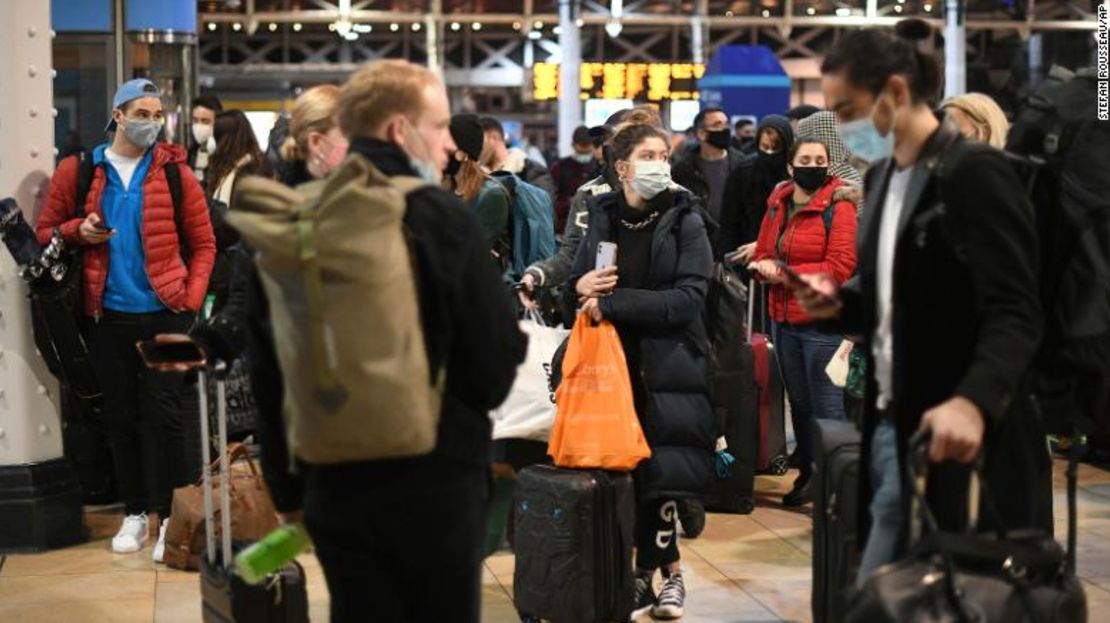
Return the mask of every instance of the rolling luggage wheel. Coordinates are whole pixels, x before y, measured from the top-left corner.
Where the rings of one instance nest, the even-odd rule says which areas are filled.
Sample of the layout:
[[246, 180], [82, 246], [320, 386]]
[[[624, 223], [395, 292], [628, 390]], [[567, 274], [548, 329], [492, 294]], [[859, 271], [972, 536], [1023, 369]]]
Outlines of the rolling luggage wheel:
[[749, 497], [745, 497], [740, 500], [737, 510], [737, 514], [742, 515], [748, 515], [754, 512], [755, 505], [753, 499]]
[[768, 467], [768, 471], [771, 475], [780, 476], [787, 474], [789, 467], [789, 460], [787, 456], [780, 455], [775, 457], [770, 463]]

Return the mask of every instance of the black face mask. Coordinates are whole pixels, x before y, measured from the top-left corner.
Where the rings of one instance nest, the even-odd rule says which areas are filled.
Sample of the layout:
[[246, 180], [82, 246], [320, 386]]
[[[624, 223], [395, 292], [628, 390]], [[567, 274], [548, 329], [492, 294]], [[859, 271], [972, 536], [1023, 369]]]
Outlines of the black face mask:
[[781, 150], [769, 153], [760, 149], [758, 152], [758, 161], [762, 168], [769, 172], [781, 171], [785, 172], [785, 168], [787, 163], [787, 155], [785, 150]]
[[809, 166], [811, 167], [794, 167], [793, 179], [797, 186], [809, 193], [814, 192], [823, 186], [828, 176], [828, 171], [827, 167]]
[[444, 174], [447, 177], [453, 177], [459, 172], [462, 163], [453, 155], [451, 155], [448, 160]]
[[707, 136], [706, 143], [719, 149], [726, 149], [730, 146], [731, 140], [731, 133], [729, 129], [722, 129], [724, 130], [712, 131], [707, 131]]

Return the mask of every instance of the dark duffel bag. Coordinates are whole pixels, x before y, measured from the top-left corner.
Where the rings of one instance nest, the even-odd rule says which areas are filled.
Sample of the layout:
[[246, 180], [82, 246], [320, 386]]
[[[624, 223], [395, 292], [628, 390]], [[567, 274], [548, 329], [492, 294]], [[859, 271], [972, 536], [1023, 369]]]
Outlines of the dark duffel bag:
[[[921, 479], [913, 478], [911, 484], [914, 504], [926, 531], [907, 558], [880, 568], [869, 577], [863, 589], [853, 597], [846, 621], [863, 623], [928, 621], [932, 622], [1019, 623], [1078, 623], [1087, 621], [1086, 595], [1075, 573], [1074, 558], [1076, 462], [1078, 453], [1073, 451], [1068, 470], [1069, 549], [1066, 553], [1051, 535], [1030, 531], [989, 534], [940, 532], [936, 519], [926, 503]], [[922, 453], [928, 442], [928, 435], [919, 433], [911, 441], [908, 462], [909, 474], [922, 474]], [[980, 492], [985, 510], [993, 513], [988, 490], [980, 478]]]

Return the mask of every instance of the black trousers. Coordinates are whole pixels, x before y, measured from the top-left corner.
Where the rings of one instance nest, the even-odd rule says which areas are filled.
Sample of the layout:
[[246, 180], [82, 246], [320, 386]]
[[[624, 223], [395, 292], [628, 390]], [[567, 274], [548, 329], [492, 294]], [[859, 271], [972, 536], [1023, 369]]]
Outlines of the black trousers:
[[374, 620], [395, 623], [443, 621], [478, 623], [480, 619], [482, 552], [490, 487], [489, 467], [469, 465], [434, 457], [411, 460], [305, 468], [305, 522], [323, 569], [331, 597], [331, 622], [340, 623]]
[[675, 500], [653, 499], [640, 504], [636, 519], [636, 568], [641, 571], [653, 571], [679, 561], [680, 557], [676, 520], [677, 504]]
[[183, 374], [150, 371], [143, 364], [136, 349], [137, 341], [149, 340], [162, 333], [187, 333], [195, 318], [167, 311], [147, 314], [130, 314], [107, 311], [98, 322], [91, 322], [87, 331], [89, 346], [104, 396], [103, 420], [112, 452], [118, 486], [127, 514], [138, 514], [152, 510], [164, 519], [170, 514], [173, 489], [186, 483], [181, 397], [184, 390]]

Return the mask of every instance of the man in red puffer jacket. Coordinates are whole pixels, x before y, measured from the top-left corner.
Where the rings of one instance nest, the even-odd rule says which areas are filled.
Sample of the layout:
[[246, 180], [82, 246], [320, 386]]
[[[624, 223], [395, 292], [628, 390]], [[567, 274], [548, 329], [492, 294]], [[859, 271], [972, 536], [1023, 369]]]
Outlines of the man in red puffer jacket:
[[[115, 95], [108, 131], [114, 132], [111, 142], [97, 147], [88, 157], [94, 167], [84, 206], [76, 206], [82, 160], [75, 156], [62, 161], [51, 180], [45, 205], [37, 223], [37, 236], [44, 244], [58, 228], [68, 246], [83, 247], [83, 309], [89, 320], [86, 336], [104, 396], [104, 420], [126, 516], [111, 545], [116, 554], [141, 551], [148, 534], [147, 510], [155, 510], [163, 523], [152, 558], [160, 563], [173, 488], [187, 482], [180, 400], [182, 376], [145, 370], [134, 345], [162, 333], [187, 333], [204, 300], [215, 257], [215, 242], [204, 193], [186, 163], [185, 149], [156, 141], [164, 125], [159, 89], [148, 79], [134, 79], [122, 85]], [[169, 179], [174, 167], [180, 179], [180, 215], [176, 214]], [[141, 427], [155, 430], [157, 447], [143, 449]], [[151, 496], [147, 489], [147, 470], [154, 470], [156, 489]]]
[[787, 286], [778, 262], [785, 262], [796, 274], [827, 274], [838, 286], [853, 275], [856, 265], [857, 210], [853, 199], [859, 193], [828, 171], [828, 149], [824, 143], [810, 138], [795, 142], [790, 155], [788, 170], [793, 180], [779, 184], [771, 194], [758, 238], [752, 269], [764, 280], [772, 284], [769, 294], [770, 315], [773, 321], [772, 337], [790, 404], [796, 439], [799, 477], [783, 501], [785, 506], [799, 506], [808, 502], [813, 464], [811, 422], [812, 418], [845, 419], [843, 392], [826, 376], [825, 369], [843, 340], [840, 333], [827, 331], [806, 313]]

